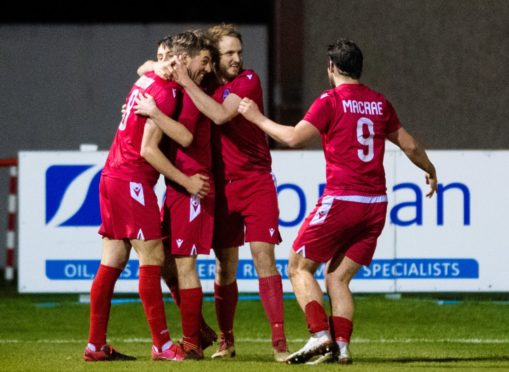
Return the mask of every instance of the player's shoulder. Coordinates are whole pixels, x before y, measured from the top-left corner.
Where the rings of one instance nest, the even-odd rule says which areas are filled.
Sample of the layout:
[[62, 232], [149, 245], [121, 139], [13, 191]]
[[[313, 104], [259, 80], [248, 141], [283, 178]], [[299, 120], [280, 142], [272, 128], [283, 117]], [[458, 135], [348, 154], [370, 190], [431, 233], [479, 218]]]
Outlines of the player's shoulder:
[[315, 100], [315, 102], [323, 104], [326, 104], [334, 100], [337, 95], [337, 91], [334, 89], [330, 89], [323, 91]]
[[146, 92], [151, 94], [166, 97], [171, 97], [175, 98], [181, 94], [181, 87], [175, 82], [171, 80], [167, 80], [160, 77], [154, 73], [151, 72], [144, 75], [146, 78], [154, 80], [150, 86], [145, 89]]
[[373, 100], [382, 101], [387, 101], [387, 100], [384, 94], [373, 88], [364, 84], [357, 84], [358, 88], [360, 92], [364, 95], [372, 97]]
[[322, 99], [328, 99], [332, 98], [335, 94], [335, 89], [328, 89], [324, 91], [318, 96], [318, 99], [324, 100]]
[[240, 74], [237, 77], [237, 79], [241, 80], [240, 79], [249, 81], [253, 81], [255, 82], [260, 81], [260, 79], [257, 73], [253, 70], [249, 69], [244, 69], [246, 70], [242, 70]]

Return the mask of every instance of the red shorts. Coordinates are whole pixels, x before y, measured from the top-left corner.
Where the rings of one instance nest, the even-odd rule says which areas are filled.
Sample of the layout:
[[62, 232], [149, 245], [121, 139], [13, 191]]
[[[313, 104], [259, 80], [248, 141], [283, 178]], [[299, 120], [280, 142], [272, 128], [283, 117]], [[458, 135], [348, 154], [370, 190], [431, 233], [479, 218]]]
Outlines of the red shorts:
[[102, 223], [99, 230], [99, 234], [111, 239], [119, 240], [124, 239], [153, 240], [162, 238], [160, 223], [160, 214], [157, 199], [153, 185], [146, 183], [133, 182], [109, 177], [101, 175], [99, 191], [100, 211]]
[[245, 178], [223, 182], [217, 184], [214, 240], [213, 245], [215, 249], [241, 246], [246, 242], [263, 242], [277, 244], [281, 242], [281, 238], [278, 226], [279, 213], [276, 187], [272, 174], [255, 175]]
[[200, 254], [209, 255], [212, 244], [212, 238], [214, 226], [214, 185], [211, 181], [211, 190], [205, 198], [200, 199], [184, 191], [179, 191], [169, 185], [166, 189], [166, 194], [165, 201], [162, 212], [163, 220], [162, 224], [163, 232], [168, 232], [169, 239], [165, 241], [165, 248], [169, 246], [171, 241], [170, 251], [172, 255], [192, 256]]
[[[383, 196], [370, 197], [362, 196], [322, 196], [314, 209], [306, 219], [300, 229], [298, 235], [293, 244], [293, 250], [307, 258], [316, 262], [327, 262], [332, 258], [339, 255], [347, 256], [358, 264], [367, 266], [370, 264], [376, 248], [376, 242], [384, 227], [387, 208], [387, 198]], [[358, 201], [348, 201], [344, 198], [352, 198]]]

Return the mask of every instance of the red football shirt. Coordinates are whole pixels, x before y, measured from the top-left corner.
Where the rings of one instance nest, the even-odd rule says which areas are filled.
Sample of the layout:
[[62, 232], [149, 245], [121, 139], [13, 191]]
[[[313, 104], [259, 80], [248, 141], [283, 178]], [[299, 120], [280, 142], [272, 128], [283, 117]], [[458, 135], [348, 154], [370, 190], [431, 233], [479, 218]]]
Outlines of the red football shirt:
[[326, 162], [326, 194], [342, 195], [356, 193], [371, 195], [380, 195], [386, 192], [385, 174], [383, 164], [385, 148], [385, 140], [388, 134], [401, 127], [397, 114], [388, 100], [381, 94], [361, 84], [343, 84], [335, 88], [327, 91], [314, 101], [304, 118], [318, 129], [322, 136], [322, 141]]
[[[271, 173], [271, 157], [266, 134], [262, 130], [239, 114], [229, 122], [215, 127], [214, 135], [215, 166], [219, 173], [227, 179], [237, 179], [249, 175], [267, 173]], [[236, 78], [220, 87], [214, 94], [215, 101], [222, 103], [228, 95], [233, 93], [242, 98], [247, 97], [254, 100], [263, 113], [263, 98], [260, 80], [257, 74], [251, 70], [243, 70]]]
[[199, 173], [206, 174], [210, 174], [212, 165], [211, 142], [211, 120], [209, 119], [199, 111], [189, 96], [184, 91], [182, 101], [182, 108], [178, 116], [178, 121], [185, 126], [193, 135], [193, 141], [186, 149], [171, 140], [167, 141], [166, 148], [168, 157], [177, 168], [185, 174], [189, 176]]
[[148, 93], [153, 96], [159, 109], [169, 116], [173, 116], [177, 107], [178, 95], [180, 94], [176, 82], [165, 80], [150, 72], [139, 78], [132, 87], [126, 99], [126, 112], [123, 116], [118, 128], [112, 144], [102, 174], [112, 177], [125, 180], [142, 182], [142, 181], [156, 184], [159, 174], [140, 154], [142, 138], [147, 117], [136, 115], [133, 110], [136, 98], [143, 93]]

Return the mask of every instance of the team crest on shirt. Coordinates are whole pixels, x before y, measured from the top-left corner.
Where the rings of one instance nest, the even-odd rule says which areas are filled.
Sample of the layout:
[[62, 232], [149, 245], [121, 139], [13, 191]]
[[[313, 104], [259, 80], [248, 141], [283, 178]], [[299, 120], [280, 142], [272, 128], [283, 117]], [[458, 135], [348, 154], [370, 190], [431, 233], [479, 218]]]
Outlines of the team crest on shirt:
[[201, 211], [201, 207], [200, 200], [197, 196], [193, 195], [190, 199], [190, 209], [189, 222], [191, 222], [199, 215]]
[[130, 191], [131, 197], [142, 205], [145, 206], [143, 188], [141, 183], [131, 182], [130, 183]]
[[231, 93], [229, 89], [225, 89], [223, 93], [223, 102], [226, 98], [227, 97], [231, 94], [229, 93]]

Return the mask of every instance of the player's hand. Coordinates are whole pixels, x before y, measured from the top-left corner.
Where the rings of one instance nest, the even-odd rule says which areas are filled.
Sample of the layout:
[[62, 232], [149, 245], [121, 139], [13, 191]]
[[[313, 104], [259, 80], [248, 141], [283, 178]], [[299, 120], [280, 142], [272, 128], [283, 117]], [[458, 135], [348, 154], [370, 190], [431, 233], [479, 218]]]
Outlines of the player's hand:
[[243, 98], [239, 104], [238, 111], [241, 114], [248, 120], [256, 124], [257, 123], [263, 118], [263, 116], [260, 111], [256, 103], [252, 100], [248, 98]]
[[173, 80], [182, 86], [185, 87], [191, 83], [192, 81], [191, 77], [189, 76], [189, 72], [181, 56], [174, 56], [170, 61], [170, 65], [171, 65], [170, 69], [172, 76]]
[[146, 93], [141, 93], [138, 97], [135, 102], [134, 110], [135, 114], [151, 117], [156, 115], [158, 109], [156, 103], [154, 99], [150, 94]]
[[192, 195], [196, 196], [201, 199], [205, 197], [209, 193], [210, 189], [209, 177], [198, 173], [189, 177], [188, 185], [185, 186], [186, 190]]
[[159, 61], [154, 64], [154, 73], [160, 77], [166, 80], [170, 80], [172, 78], [171, 67], [171, 61]]
[[427, 183], [430, 187], [430, 191], [426, 195], [426, 197], [431, 198], [437, 190], [438, 184], [436, 174], [433, 176], [428, 173], [427, 172], [425, 177], [426, 179], [426, 185]]

